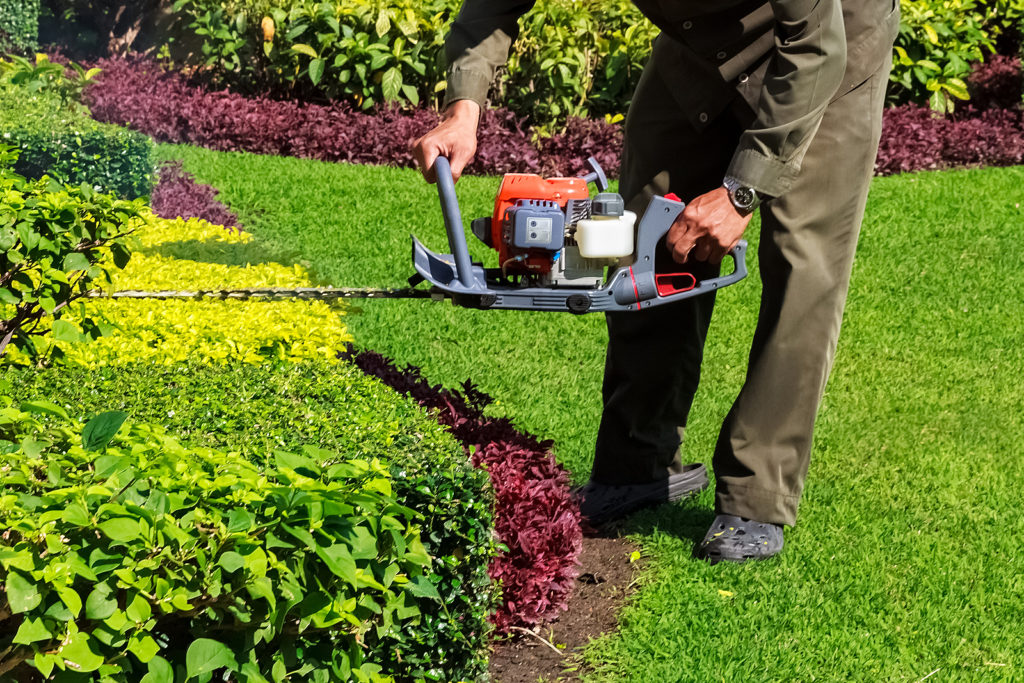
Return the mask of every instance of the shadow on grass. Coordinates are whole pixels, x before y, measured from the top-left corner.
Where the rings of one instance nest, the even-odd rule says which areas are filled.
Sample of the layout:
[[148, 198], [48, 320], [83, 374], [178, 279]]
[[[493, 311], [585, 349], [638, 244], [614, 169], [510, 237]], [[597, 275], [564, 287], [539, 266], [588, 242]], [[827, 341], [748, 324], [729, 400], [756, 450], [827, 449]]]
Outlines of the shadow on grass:
[[272, 253], [265, 245], [256, 242], [240, 243], [227, 243], [214, 240], [205, 241], [193, 239], [161, 243], [155, 246], [141, 248], [139, 252], [146, 255], [152, 255], [179, 260], [242, 267], [255, 265], [275, 263], [288, 268], [296, 261], [284, 255]]
[[612, 538], [630, 535], [650, 536], [655, 533], [660, 533], [691, 541], [694, 547], [702, 540], [715, 517], [713, 507], [704, 502], [703, 495], [697, 498], [663, 505], [636, 513], [619, 522], [608, 524], [594, 533], [587, 535], [603, 538]]

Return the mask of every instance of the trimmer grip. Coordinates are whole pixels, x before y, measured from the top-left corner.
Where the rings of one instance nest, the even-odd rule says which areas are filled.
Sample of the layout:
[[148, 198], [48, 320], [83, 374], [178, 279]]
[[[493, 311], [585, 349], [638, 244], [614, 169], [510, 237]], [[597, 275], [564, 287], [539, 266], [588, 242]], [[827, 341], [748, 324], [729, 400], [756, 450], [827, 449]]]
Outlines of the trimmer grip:
[[741, 240], [728, 254], [733, 258], [735, 268], [731, 273], [698, 282], [691, 288], [663, 296], [664, 286], [659, 287], [655, 271], [655, 255], [658, 244], [665, 237], [684, 207], [682, 202], [656, 195], [651, 201], [638, 227], [637, 244], [637, 258], [627, 277], [616, 282], [613, 290], [616, 302], [623, 305], [634, 304], [639, 308], [673, 302], [713, 291], [742, 280], [747, 274], [745, 258], [747, 243]]

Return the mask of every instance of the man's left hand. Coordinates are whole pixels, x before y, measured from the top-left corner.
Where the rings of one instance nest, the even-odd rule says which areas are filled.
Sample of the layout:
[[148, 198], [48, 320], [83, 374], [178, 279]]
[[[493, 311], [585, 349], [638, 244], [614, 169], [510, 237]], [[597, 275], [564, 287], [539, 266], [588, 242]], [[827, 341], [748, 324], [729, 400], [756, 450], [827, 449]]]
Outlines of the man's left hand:
[[751, 218], [751, 214], [743, 215], [733, 205], [725, 188], [721, 187], [699, 196], [689, 203], [673, 224], [666, 237], [666, 244], [676, 262], [685, 263], [691, 259], [718, 264], [740, 240]]

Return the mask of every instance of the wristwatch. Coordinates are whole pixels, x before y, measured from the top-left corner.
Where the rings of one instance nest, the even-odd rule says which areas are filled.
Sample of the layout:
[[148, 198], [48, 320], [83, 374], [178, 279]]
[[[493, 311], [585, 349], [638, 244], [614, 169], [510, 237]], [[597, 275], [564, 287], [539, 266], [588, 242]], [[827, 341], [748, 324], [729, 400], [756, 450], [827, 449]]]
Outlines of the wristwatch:
[[738, 212], [743, 215], [749, 215], [761, 204], [761, 198], [753, 188], [747, 186], [737, 179], [726, 176], [724, 180], [723, 185], [727, 191], [731, 202]]

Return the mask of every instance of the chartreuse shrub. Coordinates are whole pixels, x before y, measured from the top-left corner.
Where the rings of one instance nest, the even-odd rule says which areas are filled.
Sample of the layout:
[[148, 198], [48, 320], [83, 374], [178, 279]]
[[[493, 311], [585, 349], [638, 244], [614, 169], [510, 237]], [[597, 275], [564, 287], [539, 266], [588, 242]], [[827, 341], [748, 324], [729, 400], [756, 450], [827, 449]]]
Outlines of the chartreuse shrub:
[[214, 676], [256, 682], [292, 680], [311, 681], [386, 680], [373, 658], [387, 646], [390, 636], [420, 622], [420, 605], [441, 600], [427, 573], [432, 562], [419, 537], [418, 514], [395, 499], [390, 472], [380, 461], [354, 458], [307, 447], [301, 454], [279, 451], [259, 467], [239, 454], [181, 445], [159, 428], [138, 424], [115, 437], [127, 415], [106, 411], [83, 426], [63, 419], [42, 420], [34, 413], [67, 414], [57, 406], [40, 400], [16, 405], [5, 396], [0, 407], [0, 592], [0, 673], [23, 681], [33, 670], [57, 680], [83, 680], [77, 674], [104, 681], [210, 681]]
[[14, 168], [17, 172], [33, 179], [46, 175], [74, 185], [85, 183], [99, 190], [130, 198], [146, 196], [151, 192], [153, 177], [152, 143], [145, 135], [119, 127], [94, 121], [74, 99], [95, 73], [82, 72], [79, 77], [55, 77], [53, 69], [64, 70], [48, 62], [26, 67], [10, 61], [17, 66], [0, 70], [0, 135], [5, 143], [12, 144], [21, 151]]
[[118, 409], [143, 422], [158, 422], [185, 445], [237, 452], [251, 461], [262, 463], [273, 450], [298, 452], [305, 444], [365, 460], [379, 459], [388, 465], [395, 498], [421, 514], [421, 538], [431, 558], [431, 578], [443, 602], [420, 601], [420, 620], [390, 633], [386, 646], [373, 653], [374, 661], [399, 678], [449, 681], [474, 680], [487, 669], [488, 616], [495, 605], [494, 587], [487, 574], [495, 550], [493, 499], [486, 472], [473, 467], [453, 438], [431, 417], [407, 400], [348, 363], [306, 362], [256, 365], [235, 363], [213, 364], [190, 362], [167, 365], [144, 363], [90, 369], [72, 366], [37, 369], [10, 367], [0, 371], [14, 400], [27, 401], [42, 394], [69, 409], [85, 414]]
[[[341, 346], [351, 339], [340, 319], [346, 312], [341, 304], [315, 301], [252, 301], [210, 300], [93, 300], [87, 309], [104, 334], [89, 345], [60, 337], [50, 340], [66, 363], [93, 366], [140, 361], [171, 363], [187, 360], [210, 361], [236, 360], [246, 363], [262, 363], [269, 359], [293, 360], [312, 358], [332, 360]], [[151, 217], [136, 233], [137, 247], [131, 262], [112, 278], [111, 289], [152, 291], [167, 290], [234, 289], [250, 287], [306, 287], [314, 284], [302, 266], [266, 261], [267, 256], [253, 241], [252, 234], [229, 231], [201, 220], [164, 220]], [[67, 315], [65, 324], [82, 323], [75, 315]], [[15, 361], [24, 358], [14, 353]]]
[[0, 144], [0, 357], [11, 344], [25, 357], [32, 358], [47, 345], [39, 338], [52, 330], [54, 338], [67, 342], [80, 340], [83, 336], [94, 337], [100, 333], [100, 325], [84, 307], [77, 307], [78, 328], [63, 317], [72, 311], [67, 307], [82, 298], [90, 288], [110, 283], [112, 270], [124, 267], [130, 258], [129, 241], [131, 233], [142, 224], [140, 203], [121, 200], [95, 192], [87, 185], [77, 188], [66, 186], [45, 179], [28, 181], [5, 166], [16, 157], [9, 147]]
[[0, 0], [0, 54], [8, 52], [28, 53], [36, 49], [40, 8], [40, 0]]

